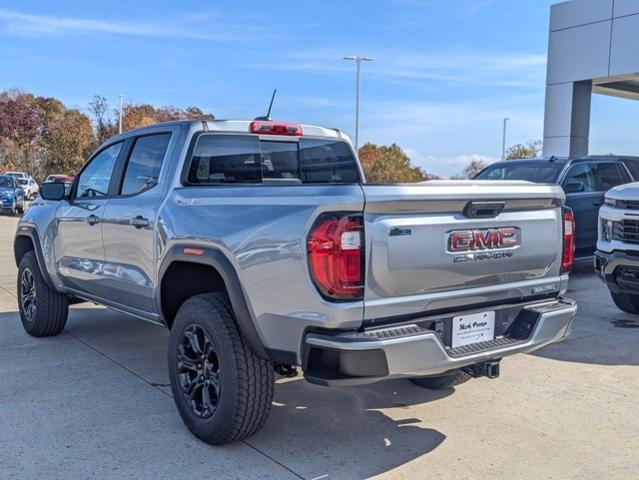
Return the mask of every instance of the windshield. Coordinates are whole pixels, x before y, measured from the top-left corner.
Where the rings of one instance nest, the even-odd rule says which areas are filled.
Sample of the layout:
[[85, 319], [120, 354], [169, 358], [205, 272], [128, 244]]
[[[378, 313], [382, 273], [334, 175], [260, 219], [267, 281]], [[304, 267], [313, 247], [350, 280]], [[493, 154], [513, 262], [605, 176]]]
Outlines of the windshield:
[[7, 176], [0, 176], [0, 188], [12, 188], [13, 186], [11, 178]]
[[18, 183], [21, 185], [26, 185], [28, 184], [28, 180], [24, 179], [18, 179]]
[[491, 165], [477, 175], [474, 179], [483, 180], [524, 180], [539, 183], [556, 183], [561, 169], [561, 165], [548, 163], [531, 163], [505, 162]]

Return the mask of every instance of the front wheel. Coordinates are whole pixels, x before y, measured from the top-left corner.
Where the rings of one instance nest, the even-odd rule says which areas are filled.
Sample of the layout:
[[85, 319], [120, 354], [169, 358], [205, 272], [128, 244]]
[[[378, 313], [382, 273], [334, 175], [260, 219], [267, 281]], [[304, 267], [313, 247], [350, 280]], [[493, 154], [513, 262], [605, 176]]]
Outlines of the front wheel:
[[40, 337], [56, 335], [63, 330], [67, 320], [68, 312], [68, 297], [49, 287], [46, 282], [38, 265], [34, 252], [30, 251], [25, 254], [21, 260], [18, 273], [17, 286], [19, 309], [23, 327], [31, 336]]
[[429, 377], [411, 378], [410, 381], [416, 385], [424, 388], [433, 389], [448, 389], [466, 382], [472, 377], [460, 369], [442, 375]]
[[270, 412], [274, 386], [274, 367], [271, 362], [258, 357], [246, 343], [239, 332], [229, 300], [224, 294], [208, 293], [194, 296], [187, 300], [178, 311], [169, 336], [168, 361], [170, 381], [175, 402], [182, 419], [191, 432], [205, 442], [216, 445], [231, 443], [251, 436], [263, 427]]
[[613, 301], [618, 308], [626, 312], [635, 314], [639, 312], [639, 295], [624, 293], [616, 293], [610, 292]]

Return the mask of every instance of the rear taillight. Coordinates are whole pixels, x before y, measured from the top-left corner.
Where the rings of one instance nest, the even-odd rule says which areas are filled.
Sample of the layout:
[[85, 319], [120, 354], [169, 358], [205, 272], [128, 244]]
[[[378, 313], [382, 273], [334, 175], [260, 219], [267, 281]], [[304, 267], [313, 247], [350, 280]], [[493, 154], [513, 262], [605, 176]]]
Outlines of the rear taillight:
[[301, 125], [297, 124], [281, 122], [259, 121], [253, 121], [250, 125], [250, 132], [255, 134], [270, 135], [299, 136], [303, 134]]
[[575, 222], [573, 213], [571, 209], [566, 207], [563, 213], [563, 244], [562, 267], [562, 273], [569, 272], [571, 269], [573, 264], [575, 252]]
[[354, 214], [329, 214], [321, 217], [314, 225], [308, 237], [307, 247], [311, 277], [322, 295], [332, 300], [357, 300], [363, 297], [364, 250], [363, 225], [361, 216]]

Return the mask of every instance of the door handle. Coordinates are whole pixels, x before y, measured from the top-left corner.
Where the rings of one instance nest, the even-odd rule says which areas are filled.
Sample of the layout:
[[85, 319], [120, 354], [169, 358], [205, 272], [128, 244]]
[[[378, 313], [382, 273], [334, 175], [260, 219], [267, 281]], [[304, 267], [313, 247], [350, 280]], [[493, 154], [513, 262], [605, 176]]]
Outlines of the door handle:
[[138, 215], [130, 220], [130, 224], [136, 228], [139, 229], [145, 227], [146, 227], [150, 224], [149, 219], [146, 218], [140, 215]]
[[92, 214], [85, 218], [85, 221], [90, 225], [94, 225], [100, 222], [100, 217], [97, 216], [93, 214]]

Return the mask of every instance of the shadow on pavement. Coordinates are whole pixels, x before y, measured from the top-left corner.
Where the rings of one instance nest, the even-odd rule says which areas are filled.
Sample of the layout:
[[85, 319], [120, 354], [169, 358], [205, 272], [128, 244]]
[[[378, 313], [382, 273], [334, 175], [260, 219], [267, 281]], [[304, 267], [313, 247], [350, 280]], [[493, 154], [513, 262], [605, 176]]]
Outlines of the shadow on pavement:
[[436, 449], [447, 437], [437, 430], [429, 427], [427, 419], [412, 417], [409, 409], [412, 405], [438, 401], [452, 394], [454, 389], [433, 391], [412, 385], [408, 380], [393, 380], [367, 386], [328, 388], [310, 384], [301, 379], [282, 381], [277, 383], [271, 417], [265, 429], [249, 442], [291, 467], [295, 471], [307, 478], [316, 478], [325, 475], [329, 478], [367, 478], [394, 469]]
[[[281, 379], [277, 382], [271, 416], [263, 431], [245, 442], [309, 479], [327, 474], [332, 478], [364, 478], [392, 470], [434, 450], [444, 441], [446, 435], [429, 426], [429, 419], [413, 417], [409, 406], [438, 401], [452, 394], [454, 389], [433, 391], [412, 385], [408, 380], [394, 380], [366, 386], [329, 388], [309, 384], [298, 377], [294, 379]], [[11, 333], [0, 339], [0, 346], [5, 343], [20, 351], [32, 369], [45, 362], [58, 370], [76, 363], [81, 355], [91, 359], [96, 366], [84, 364], [82, 368], [96, 371], [83, 387], [85, 393], [99, 395], [105, 381], [109, 382], [108, 376], [98, 364], [114, 366], [107, 358], [137, 375], [152, 385], [168, 385], [166, 374], [166, 344], [168, 331], [105, 309], [80, 306], [72, 308], [64, 335], [38, 340], [23, 333], [17, 312], [0, 314], [0, 322], [11, 322]], [[118, 406], [119, 401], [111, 397], [111, 406], [115, 411], [126, 410], [123, 390], [123, 404]], [[137, 393], [148, 396], [148, 402], [157, 397], [157, 392], [150, 388]], [[68, 389], [78, 382], [63, 375], [56, 384], [69, 382]], [[102, 355], [96, 357], [75, 341], [81, 342]], [[175, 436], [175, 432], [167, 431], [166, 436]], [[73, 421], [83, 423], [81, 415]], [[179, 421], [175, 410], [173, 422]], [[131, 382], [136, 380], [124, 374]]]
[[578, 311], [571, 333], [567, 339], [560, 343], [550, 345], [531, 354], [562, 361], [607, 365], [639, 365], [639, 315], [634, 315], [623, 312], [615, 306], [604, 283], [599, 280], [595, 273], [587, 271], [579, 271], [571, 276], [567, 296], [576, 299], [578, 306]]

